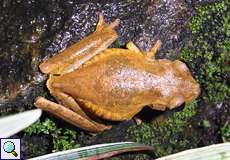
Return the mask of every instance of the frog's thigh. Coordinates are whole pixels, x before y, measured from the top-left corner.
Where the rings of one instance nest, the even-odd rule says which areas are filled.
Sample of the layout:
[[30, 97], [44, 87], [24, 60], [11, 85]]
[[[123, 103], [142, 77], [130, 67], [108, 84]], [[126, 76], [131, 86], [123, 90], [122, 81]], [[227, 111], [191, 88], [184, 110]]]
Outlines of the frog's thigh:
[[118, 106], [111, 107], [107, 106], [99, 106], [92, 103], [88, 101], [82, 100], [80, 100], [84, 103], [84, 107], [85, 107], [90, 111], [99, 117], [100, 117], [107, 120], [118, 121], [129, 120], [133, 118], [143, 107], [144, 106], [130, 106], [133, 108], [127, 107], [129, 106], [124, 107]]
[[75, 112], [81, 115], [81, 116], [86, 118], [87, 120], [88, 118], [88, 117], [78, 104], [73, 98], [66, 94], [57, 90], [54, 91], [56, 92], [51, 92], [52, 96], [56, 98], [55, 99], [59, 102], [58, 103], [69, 108]]
[[99, 132], [104, 130], [104, 128], [100, 128], [96, 126], [96, 125], [85, 118], [69, 109], [64, 106], [58, 104], [48, 100], [42, 97], [37, 97], [34, 104], [37, 107], [52, 113], [53, 114], [74, 125], [85, 130], [87, 130], [93, 132]]
[[57, 100], [61, 105], [62, 103], [62, 105], [67, 107], [74, 111], [76, 113], [83, 117], [97, 126], [97, 127], [102, 128], [108, 129], [112, 127], [111, 126], [107, 126], [94, 120], [88, 116], [87, 115], [78, 104], [72, 97], [64, 93], [57, 90], [53, 93], [52, 94]]

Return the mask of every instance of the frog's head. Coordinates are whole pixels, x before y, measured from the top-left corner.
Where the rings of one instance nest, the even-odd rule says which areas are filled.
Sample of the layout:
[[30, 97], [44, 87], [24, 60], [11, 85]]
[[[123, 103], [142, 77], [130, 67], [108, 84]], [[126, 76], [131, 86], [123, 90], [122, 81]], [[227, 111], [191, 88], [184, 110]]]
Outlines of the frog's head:
[[176, 96], [172, 97], [171, 101], [170, 102], [170, 108], [173, 108], [180, 105], [184, 102], [190, 102], [199, 96], [200, 92], [200, 86], [192, 76], [186, 64], [178, 60], [175, 60], [172, 65], [173, 65], [173, 73], [177, 82], [177, 87], [176, 85], [177, 91], [175, 92], [177, 92]]

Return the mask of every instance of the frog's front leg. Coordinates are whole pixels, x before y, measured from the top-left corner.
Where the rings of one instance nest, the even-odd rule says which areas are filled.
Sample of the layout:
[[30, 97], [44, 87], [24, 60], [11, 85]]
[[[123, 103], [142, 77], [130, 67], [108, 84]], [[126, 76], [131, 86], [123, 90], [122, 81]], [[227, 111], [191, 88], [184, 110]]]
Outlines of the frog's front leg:
[[161, 45], [161, 41], [159, 39], [151, 49], [148, 53], [147, 51], [146, 53], [141, 51], [132, 41], [128, 42], [126, 46], [127, 48], [128, 49], [136, 53], [141, 53], [146, 54], [146, 57], [151, 59], [155, 59], [155, 56], [157, 52]]
[[63, 74], [68, 73], [76, 69], [84, 63], [99, 53], [104, 50], [116, 40], [118, 36], [115, 30], [114, 29], [119, 23], [119, 19], [117, 19], [109, 25], [105, 23], [102, 15], [100, 15], [99, 22], [96, 31], [85, 38], [78, 42], [61, 52], [39, 65], [40, 69], [43, 73], [50, 74]]
[[112, 127], [110, 126], [106, 126], [102, 124], [95, 123], [94, 121], [84, 117], [79, 114], [74, 112], [70, 109], [64, 106], [53, 102], [46, 99], [42, 97], [37, 97], [34, 104], [35, 104], [35, 106], [42, 109], [52, 113], [53, 114], [74, 125], [82, 129], [87, 130], [91, 132], [100, 132], [104, 130], [109, 129]]
[[161, 45], [161, 41], [159, 40], [157, 40], [157, 41], [151, 49], [150, 52], [147, 52], [147, 57], [151, 59], [155, 59], [155, 56], [157, 52]]

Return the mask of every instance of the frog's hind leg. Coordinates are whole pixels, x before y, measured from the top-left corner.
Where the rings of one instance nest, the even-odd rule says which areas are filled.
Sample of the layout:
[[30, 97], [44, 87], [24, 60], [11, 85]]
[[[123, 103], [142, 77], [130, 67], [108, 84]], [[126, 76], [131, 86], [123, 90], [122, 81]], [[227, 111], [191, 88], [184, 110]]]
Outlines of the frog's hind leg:
[[155, 56], [162, 43], [161, 42], [159, 39], [154, 45], [148, 53], [147, 51], [147, 58], [154, 59], [155, 59]]
[[51, 95], [57, 100], [59, 104], [50, 101], [42, 97], [37, 98], [35, 101], [34, 105], [37, 107], [45, 110], [52, 113], [57, 116], [66, 121], [80, 128], [93, 132], [99, 132], [111, 128], [111, 126], [107, 126], [98, 122], [87, 115], [85, 112], [72, 97], [62, 92], [54, 87], [53, 88], [53, 83], [56, 79], [59, 76], [50, 75], [50, 78], [46, 83]]
[[111, 127], [104, 126], [104, 128], [101, 124], [100, 126], [96, 125], [92, 122], [79, 114], [74, 112], [71, 110], [62, 105], [55, 103], [46, 99], [42, 97], [37, 97], [34, 104], [35, 104], [35, 106], [42, 109], [52, 113], [53, 114], [74, 125], [85, 130], [87, 130], [91, 132], [98, 132], [102, 131], [106, 129], [110, 129]]
[[98, 127], [101, 128], [105, 128], [106, 130], [106, 128], [110, 129], [112, 127], [110, 126], [105, 126], [104, 124], [100, 123], [100, 122], [95, 116], [95, 118], [90, 115], [89, 117], [86, 113], [74, 99], [70, 96], [62, 92], [58, 92], [58, 90], [54, 92], [52, 92], [52, 95], [56, 98], [60, 105], [61, 103], [62, 105], [67, 107], [76, 113], [93, 123]]

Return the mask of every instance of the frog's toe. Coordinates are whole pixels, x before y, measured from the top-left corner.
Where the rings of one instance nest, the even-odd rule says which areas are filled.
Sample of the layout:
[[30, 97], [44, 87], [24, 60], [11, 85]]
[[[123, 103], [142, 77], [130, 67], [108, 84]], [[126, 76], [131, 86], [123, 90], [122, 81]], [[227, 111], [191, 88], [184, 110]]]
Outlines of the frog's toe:
[[105, 28], [113, 29], [119, 25], [120, 21], [120, 19], [117, 19], [111, 23], [109, 25], [105, 23], [104, 17], [102, 13], [99, 14], [99, 19], [96, 27], [96, 31], [100, 31]]
[[102, 13], [99, 14], [99, 19], [96, 27], [96, 31], [99, 31], [103, 29], [106, 25], [105, 20], [104, 22], [104, 17]]
[[157, 40], [157, 41], [151, 49], [150, 52], [147, 52], [147, 57], [151, 59], [155, 59], [155, 56], [157, 52], [161, 46], [162, 42], [159, 40]]
[[142, 121], [140, 117], [136, 116], [135, 115], [134, 119], [136, 123], [136, 125], [139, 125], [137, 126], [141, 125]]
[[108, 28], [113, 29], [119, 25], [120, 21], [120, 19], [116, 19], [115, 21], [109, 24]]

